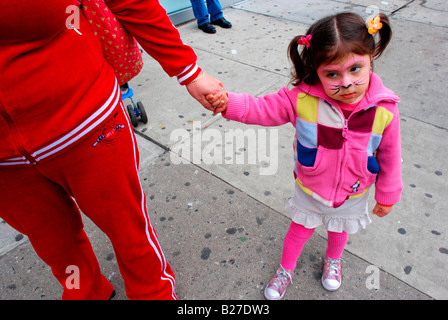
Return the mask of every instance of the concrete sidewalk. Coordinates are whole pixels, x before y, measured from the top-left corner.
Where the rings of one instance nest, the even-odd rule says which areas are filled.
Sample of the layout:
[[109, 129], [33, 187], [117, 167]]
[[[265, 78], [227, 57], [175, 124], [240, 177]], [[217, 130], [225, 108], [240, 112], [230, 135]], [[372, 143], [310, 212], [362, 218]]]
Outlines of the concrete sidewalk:
[[[225, 16], [234, 26], [228, 30], [217, 28], [217, 34], [209, 35], [198, 30], [195, 21], [178, 26], [183, 40], [195, 49], [200, 66], [208, 73], [220, 79], [228, 91], [250, 93], [257, 96], [276, 91], [289, 83], [290, 66], [286, 53], [289, 42], [295, 35], [304, 33], [313, 22], [326, 15], [341, 11], [354, 11], [367, 18], [368, 5], [377, 5], [380, 11], [390, 15], [394, 36], [386, 52], [375, 64], [375, 70], [387, 85], [403, 99], [400, 105], [402, 131], [404, 192], [402, 200], [386, 218], [372, 217], [373, 223], [366, 229], [350, 237], [343, 258], [343, 285], [339, 291], [330, 293], [321, 287], [320, 280], [326, 245], [326, 231], [320, 227], [306, 246], [299, 260], [293, 283], [284, 299], [447, 299], [448, 228], [447, 207], [442, 198], [447, 192], [447, 147], [448, 110], [443, 104], [448, 98], [445, 82], [448, 74], [446, 54], [448, 50], [448, 5], [442, 0], [414, 1], [397, 0], [383, 1], [360, 0], [350, 1], [332, 1], [248, 0], [225, 10]], [[203, 109], [175, 80], [166, 76], [158, 64], [145, 54], [145, 69], [131, 82], [136, 98], [144, 103], [150, 122], [136, 128], [142, 159], [141, 178], [147, 196], [150, 215], [166, 257], [176, 274], [177, 295], [179, 299], [229, 299], [233, 300], [262, 299], [264, 286], [269, 282], [280, 261], [283, 238], [291, 221], [283, 207], [295, 188], [292, 173], [292, 145], [294, 133], [291, 125], [273, 128], [250, 126], [228, 121]], [[59, 299], [62, 291], [49, 269], [35, 254], [27, 239], [0, 222], [0, 299]], [[105, 275], [113, 283], [117, 293], [116, 299], [126, 299], [124, 287], [110, 241], [86, 218], [86, 227]], [[221, 139], [222, 163], [207, 164], [206, 151], [211, 134], [216, 139]], [[249, 144], [239, 146], [232, 135], [238, 131], [256, 138], [255, 149]], [[372, 288], [373, 280], [380, 287]]]

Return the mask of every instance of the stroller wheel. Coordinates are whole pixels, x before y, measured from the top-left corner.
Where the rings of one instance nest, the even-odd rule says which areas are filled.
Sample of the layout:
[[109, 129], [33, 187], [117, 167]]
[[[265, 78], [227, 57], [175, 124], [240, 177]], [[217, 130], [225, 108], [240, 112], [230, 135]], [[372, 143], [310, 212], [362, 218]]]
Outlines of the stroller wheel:
[[148, 121], [147, 115], [144, 107], [142, 103], [140, 101], [138, 102], [137, 103], [137, 109], [140, 115], [141, 119], [144, 124], [146, 124]]
[[127, 105], [127, 111], [129, 115], [131, 123], [134, 127], [137, 127], [138, 125], [138, 121], [132, 105]]

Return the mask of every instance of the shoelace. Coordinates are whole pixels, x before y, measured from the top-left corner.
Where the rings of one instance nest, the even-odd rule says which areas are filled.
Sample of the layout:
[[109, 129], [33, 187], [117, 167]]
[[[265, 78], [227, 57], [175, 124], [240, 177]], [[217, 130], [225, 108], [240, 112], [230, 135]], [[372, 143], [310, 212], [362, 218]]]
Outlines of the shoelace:
[[292, 278], [291, 274], [282, 267], [276, 271], [276, 275], [272, 284], [273, 285], [274, 285], [278, 288], [283, 288], [287, 283], [288, 285], [288, 278], [289, 280], [292, 285]]
[[327, 257], [325, 267], [327, 277], [333, 276], [335, 277], [339, 277], [340, 275], [340, 263], [341, 261], [345, 263], [345, 262], [342, 258], [338, 259], [332, 259]]

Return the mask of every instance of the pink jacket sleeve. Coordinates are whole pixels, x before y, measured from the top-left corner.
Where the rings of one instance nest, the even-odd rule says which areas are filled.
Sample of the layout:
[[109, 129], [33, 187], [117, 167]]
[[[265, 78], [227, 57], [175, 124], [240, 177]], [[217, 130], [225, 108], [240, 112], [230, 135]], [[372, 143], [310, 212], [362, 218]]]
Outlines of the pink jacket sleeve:
[[260, 97], [256, 97], [243, 93], [228, 93], [229, 97], [229, 102], [226, 112], [223, 116], [228, 119], [248, 124], [253, 124], [265, 126], [278, 126], [290, 122], [295, 126], [296, 113], [294, 96], [288, 88], [283, 88], [278, 92]]

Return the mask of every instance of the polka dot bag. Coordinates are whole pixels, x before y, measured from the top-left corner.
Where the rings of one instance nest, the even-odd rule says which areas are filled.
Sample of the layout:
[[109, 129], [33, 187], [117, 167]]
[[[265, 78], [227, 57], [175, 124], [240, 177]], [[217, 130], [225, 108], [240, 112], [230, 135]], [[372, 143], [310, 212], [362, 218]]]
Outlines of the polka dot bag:
[[101, 43], [104, 57], [114, 70], [119, 83], [121, 85], [127, 82], [137, 75], [143, 67], [143, 63], [140, 49], [136, 40], [117, 19], [103, 0], [81, 0], [83, 14], [88, 21], [95, 35]]

